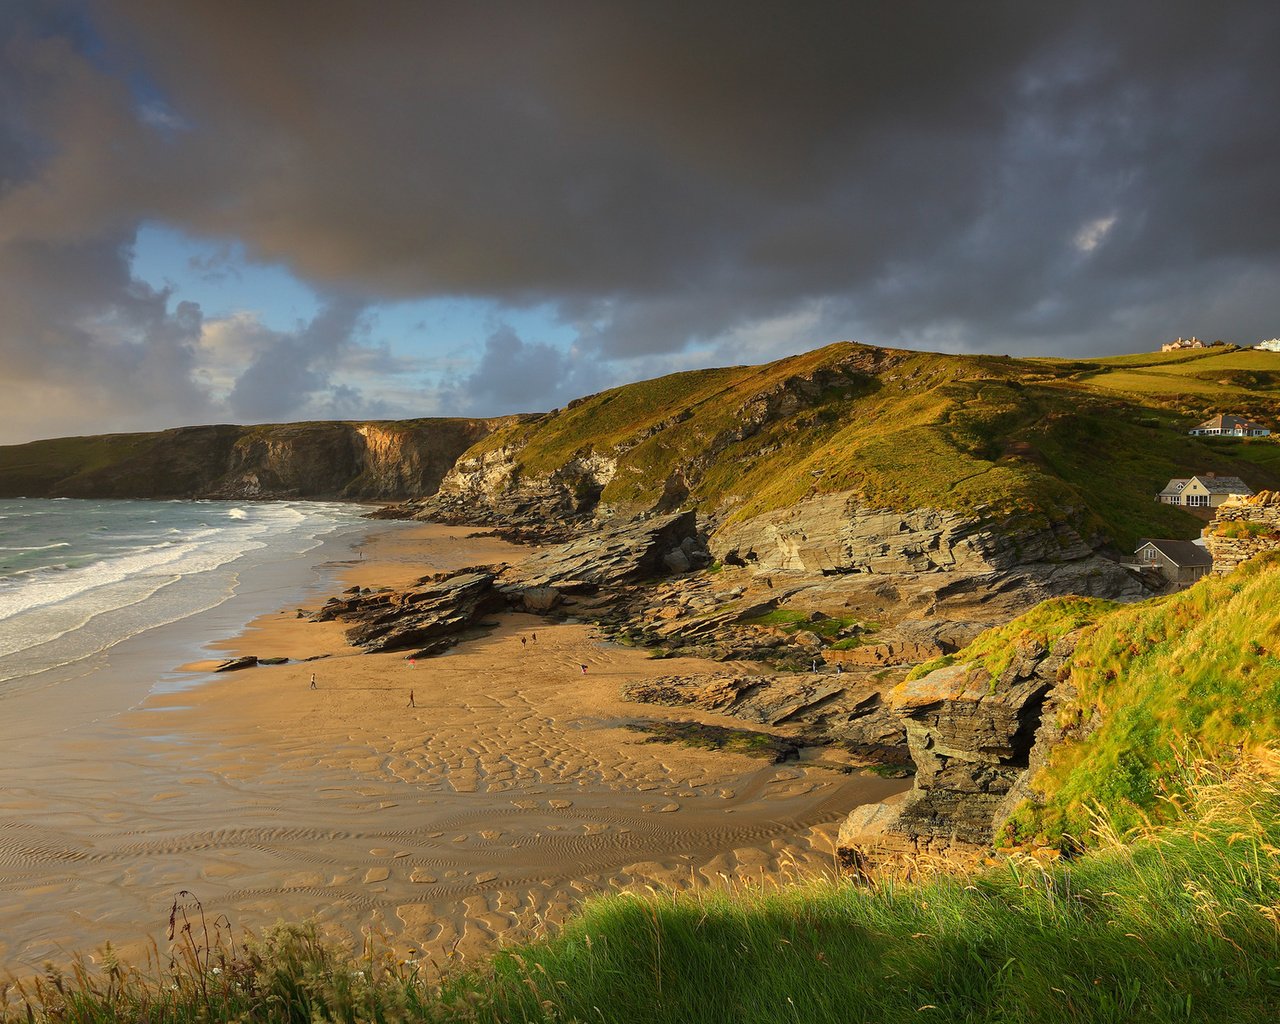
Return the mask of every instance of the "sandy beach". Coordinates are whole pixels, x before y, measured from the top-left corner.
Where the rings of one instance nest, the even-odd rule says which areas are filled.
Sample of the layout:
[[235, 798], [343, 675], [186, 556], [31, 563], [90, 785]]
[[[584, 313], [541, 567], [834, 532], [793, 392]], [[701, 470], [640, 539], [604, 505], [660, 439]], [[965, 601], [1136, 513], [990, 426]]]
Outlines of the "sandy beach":
[[[584, 897], [609, 890], [777, 879], [831, 869], [833, 832], [850, 808], [904, 790], [908, 784], [803, 761], [776, 765], [741, 755], [655, 742], [625, 726], [636, 719], [691, 717], [686, 711], [628, 704], [618, 697], [623, 683], [651, 676], [721, 670], [723, 665], [689, 659], [651, 661], [644, 651], [601, 643], [590, 625], [506, 614], [487, 635], [412, 665], [399, 654], [363, 654], [345, 645], [342, 625], [309, 623], [291, 606], [257, 619], [243, 634], [218, 645], [227, 652], [298, 659], [214, 677], [203, 663], [189, 666], [191, 684], [27, 748], [0, 751], [0, 965], [17, 972], [110, 942], [135, 957], [163, 938], [171, 900], [184, 888], [198, 896], [210, 921], [223, 915], [234, 929], [267, 927], [275, 921], [311, 919], [339, 939], [378, 934], [405, 956], [470, 957], [564, 919]], [[340, 568], [343, 585], [402, 587], [427, 572], [519, 559], [527, 550], [459, 527], [423, 526], [372, 531]]]

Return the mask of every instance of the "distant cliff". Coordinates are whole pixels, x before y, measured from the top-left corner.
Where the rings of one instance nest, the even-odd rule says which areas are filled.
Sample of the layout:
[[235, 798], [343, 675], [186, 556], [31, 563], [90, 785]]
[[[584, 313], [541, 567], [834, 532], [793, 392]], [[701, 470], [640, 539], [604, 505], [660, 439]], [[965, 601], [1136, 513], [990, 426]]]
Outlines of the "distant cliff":
[[515, 416], [492, 419], [427, 419], [363, 422], [340, 421], [251, 426], [218, 425], [186, 427], [151, 433], [102, 435], [54, 439], [0, 447], [0, 497], [159, 498], [324, 498], [396, 500], [434, 492], [460, 454], [497, 428], [513, 424]]

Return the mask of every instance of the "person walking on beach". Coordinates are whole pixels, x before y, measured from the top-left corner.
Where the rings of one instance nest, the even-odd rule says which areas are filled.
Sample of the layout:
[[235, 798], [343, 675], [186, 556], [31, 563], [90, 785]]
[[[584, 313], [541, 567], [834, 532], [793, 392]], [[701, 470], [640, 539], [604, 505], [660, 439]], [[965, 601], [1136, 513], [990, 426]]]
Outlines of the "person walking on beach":
[[527, 639], [523, 636], [521, 636], [521, 643], [523, 648], [527, 644]]
[[316, 676], [313, 671], [310, 678], [310, 690], [317, 690]]
[[587, 672], [587, 665], [585, 664], [580, 664], [580, 666], [582, 674], [586, 674]]
[[411, 688], [409, 695], [409, 699], [407, 707], [414, 708], [416, 707], [414, 695], [414, 692]]

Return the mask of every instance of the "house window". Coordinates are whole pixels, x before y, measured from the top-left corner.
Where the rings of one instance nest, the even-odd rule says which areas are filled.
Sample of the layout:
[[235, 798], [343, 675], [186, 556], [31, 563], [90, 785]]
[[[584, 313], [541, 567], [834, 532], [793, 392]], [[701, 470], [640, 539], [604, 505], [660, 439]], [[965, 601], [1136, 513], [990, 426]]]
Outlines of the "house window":
[[1193, 495], [1186, 495], [1186, 504], [1191, 507], [1205, 507], [1209, 504], [1209, 499], [1208, 495]]

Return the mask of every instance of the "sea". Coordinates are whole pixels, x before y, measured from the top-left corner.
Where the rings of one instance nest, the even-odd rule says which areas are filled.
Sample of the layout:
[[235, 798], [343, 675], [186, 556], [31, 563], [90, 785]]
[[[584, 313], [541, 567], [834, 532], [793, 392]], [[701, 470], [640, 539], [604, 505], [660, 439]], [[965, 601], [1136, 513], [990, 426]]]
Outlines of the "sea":
[[56, 700], [60, 686], [100, 671], [127, 649], [145, 648], [153, 662], [141, 674], [160, 673], [140, 681], [132, 696], [142, 698], [164, 671], [186, 661], [209, 656], [202, 644], [232, 637], [244, 624], [324, 580], [317, 568], [317, 548], [333, 544], [330, 559], [349, 555], [370, 524], [360, 517], [367, 509], [352, 504], [300, 501], [268, 502], [41, 499], [0, 499], [0, 718], [7, 699], [43, 693]]

